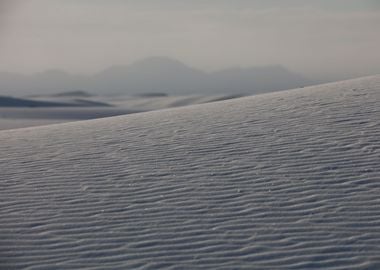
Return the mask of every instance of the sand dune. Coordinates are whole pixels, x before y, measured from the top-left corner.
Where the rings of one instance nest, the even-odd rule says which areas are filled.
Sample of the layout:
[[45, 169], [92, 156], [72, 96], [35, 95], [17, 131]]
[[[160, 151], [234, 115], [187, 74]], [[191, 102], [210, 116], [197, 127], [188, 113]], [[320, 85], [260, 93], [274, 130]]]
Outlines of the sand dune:
[[20, 128], [58, 123], [92, 119], [108, 117], [175, 107], [185, 106], [231, 99], [238, 97], [240, 95], [222, 95], [204, 96], [200, 95], [186, 96], [169, 96], [153, 94], [137, 96], [118, 96], [114, 97], [98, 96], [91, 96], [85, 92], [78, 91], [61, 93], [56, 95], [37, 96], [26, 99], [7, 97], [0, 97], [0, 130]]
[[0, 218], [0, 269], [363, 269], [380, 269], [380, 76], [213, 103], [103, 119], [0, 132]]
[[0, 96], [0, 107], [54, 107], [71, 106], [75, 106], [76, 104], [65, 103], [58, 101], [56, 101], [34, 100], [21, 98], [17, 98], [5, 96]]

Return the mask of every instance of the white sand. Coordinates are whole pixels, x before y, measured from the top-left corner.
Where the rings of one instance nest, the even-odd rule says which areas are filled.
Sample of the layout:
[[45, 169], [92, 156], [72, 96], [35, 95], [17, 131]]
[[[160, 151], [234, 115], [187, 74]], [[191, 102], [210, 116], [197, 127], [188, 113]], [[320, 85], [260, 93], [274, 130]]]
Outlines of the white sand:
[[[233, 95], [221, 95], [205, 96], [195, 95], [193, 96], [176, 96], [154, 97], [136, 97], [130, 96], [106, 97], [99, 96], [83, 99], [78, 99], [75, 97], [68, 97], [50, 96], [46, 97], [40, 96], [35, 98], [23, 99], [24, 103], [30, 101], [43, 104], [39, 107], [28, 107], [22, 106], [2, 107], [0, 103], [0, 130], [30, 127], [58, 123], [101, 118], [162, 109], [206, 103], [222, 100], [237, 98]], [[49, 103], [58, 104], [62, 106], [49, 106]], [[98, 106], [98, 104], [104, 104], [110, 106]], [[23, 104], [22, 101], [17, 103]]]
[[0, 269], [290, 269], [380, 269], [380, 76], [321, 86], [174, 109], [43, 127], [4, 131], [0, 132]]

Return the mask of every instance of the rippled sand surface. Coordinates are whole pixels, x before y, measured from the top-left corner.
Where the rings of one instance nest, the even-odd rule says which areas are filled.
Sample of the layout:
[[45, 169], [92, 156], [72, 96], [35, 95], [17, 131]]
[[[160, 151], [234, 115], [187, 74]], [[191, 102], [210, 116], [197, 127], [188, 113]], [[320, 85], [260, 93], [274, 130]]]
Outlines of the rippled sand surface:
[[380, 76], [314, 87], [174, 109], [43, 127], [4, 131], [0, 131], [0, 269], [273, 269], [380, 269]]

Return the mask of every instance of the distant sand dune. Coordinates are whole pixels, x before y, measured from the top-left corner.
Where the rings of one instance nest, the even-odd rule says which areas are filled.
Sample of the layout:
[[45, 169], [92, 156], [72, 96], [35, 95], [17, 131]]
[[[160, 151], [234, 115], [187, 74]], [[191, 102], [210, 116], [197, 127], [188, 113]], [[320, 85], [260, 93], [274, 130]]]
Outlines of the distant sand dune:
[[0, 132], [0, 269], [372, 269], [380, 268], [380, 76], [207, 104], [101, 119]]
[[92, 97], [88, 94], [86, 99], [77, 96], [85, 96], [86, 92], [77, 91], [72, 92], [66, 92], [51, 96], [36, 96], [26, 99], [7, 97], [0, 97], [0, 130], [19, 128], [42, 125], [82, 120], [94, 119], [154, 110], [198, 104], [230, 99], [238, 97], [240, 95], [225, 95], [203, 96], [198, 95], [190, 96], [168, 96], [161, 94], [149, 94], [138, 96], [126, 96], [108, 97], [96, 96]]
[[67, 104], [58, 102], [40, 101], [26, 99], [3, 96], [0, 96], [0, 107], [53, 107], [70, 106]]
[[85, 106], [83, 107], [90, 106], [110, 106], [108, 103], [100, 102], [78, 98], [70, 100], [61, 100], [57, 99], [53, 100], [40, 100], [10, 97], [6, 96], [0, 96], [0, 107], [34, 107], [32, 108], [39, 107], [68, 107]]

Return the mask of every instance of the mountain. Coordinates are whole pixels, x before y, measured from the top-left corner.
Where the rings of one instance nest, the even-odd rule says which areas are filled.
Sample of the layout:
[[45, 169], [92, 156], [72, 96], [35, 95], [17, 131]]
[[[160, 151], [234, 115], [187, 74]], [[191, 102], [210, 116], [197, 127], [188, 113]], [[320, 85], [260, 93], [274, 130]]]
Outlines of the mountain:
[[79, 89], [89, 92], [103, 94], [126, 94], [163, 93], [184, 95], [189, 94], [242, 94], [253, 94], [294, 88], [313, 84], [313, 82], [280, 66], [245, 68], [232, 68], [210, 73], [205, 72], [188, 66], [179, 61], [164, 57], [151, 57], [134, 63], [129, 66], [115, 66], [90, 76], [82, 76], [70, 74], [59, 70], [52, 70], [28, 76], [24, 75], [5, 73], [0, 73], [0, 94], [6, 95], [29, 94], [48, 94]]
[[189, 67], [178, 61], [162, 57], [152, 57], [135, 63], [126, 67], [121, 66], [117, 67], [113, 67], [95, 75], [93, 78], [94, 83], [93, 89], [101, 90], [111, 86], [113, 87], [113, 92], [124, 93], [134, 93], [132, 94], [144, 93], [161, 92], [173, 94], [189, 94], [203, 92], [205, 83], [207, 79], [207, 74], [194, 68]]

